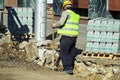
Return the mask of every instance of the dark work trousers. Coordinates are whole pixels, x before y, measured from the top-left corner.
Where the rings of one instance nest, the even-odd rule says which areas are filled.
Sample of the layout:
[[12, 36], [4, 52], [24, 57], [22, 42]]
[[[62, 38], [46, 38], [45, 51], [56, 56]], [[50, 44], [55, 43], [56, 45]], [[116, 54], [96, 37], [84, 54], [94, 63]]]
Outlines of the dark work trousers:
[[73, 70], [74, 65], [75, 51], [74, 52], [75, 48], [76, 42], [77, 37], [76, 37], [62, 36], [60, 40], [60, 58], [61, 58], [64, 69], [63, 68], [64, 71], [69, 70]]

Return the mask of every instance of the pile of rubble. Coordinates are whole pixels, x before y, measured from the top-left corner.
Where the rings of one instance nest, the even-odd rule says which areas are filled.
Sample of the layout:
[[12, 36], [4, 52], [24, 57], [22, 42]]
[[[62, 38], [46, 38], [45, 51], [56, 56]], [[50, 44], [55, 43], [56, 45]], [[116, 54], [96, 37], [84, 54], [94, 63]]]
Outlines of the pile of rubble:
[[120, 74], [120, 60], [116, 59], [111, 59], [99, 58], [95, 57], [97, 58], [88, 57], [84, 57], [81, 53], [81, 55], [78, 55], [76, 58], [74, 72], [75, 75], [81, 77], [82, 80], [119, 80], [120, 78], [120, 76], [117, 74]]
[[[52, 45], [51, 40], [48, 40], [44, 42], [40, 43], [41, 42], [37, 43], [34, 40], [24, 41], [20, 43], [15, 41], [4, 41], [4, 36], [0, 41], [0, 59], [3, 60], [11, 59], [20, 60], [27, 62], [33, 62], [39, 65], [40, 66], [50, 68], [52, 65]], [[55, 44], [54, 57], [55, 65], [59, 65], [57, 61], [58, 61], [59, 56], [58, 43], [57, 46]]]

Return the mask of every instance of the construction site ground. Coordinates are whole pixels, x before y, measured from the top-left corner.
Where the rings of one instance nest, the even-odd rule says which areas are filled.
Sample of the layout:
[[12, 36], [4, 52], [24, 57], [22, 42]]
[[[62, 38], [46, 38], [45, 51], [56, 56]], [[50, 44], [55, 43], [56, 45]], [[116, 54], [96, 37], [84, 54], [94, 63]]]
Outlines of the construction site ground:
[[68, 75], [66, 73], [57, 71], [53, 71], [48, 69], [41, 68], [41, 67], [36, 65], [32, 63], [17, 62], [13, 61], [0, 61], [0, 80], [79, 80], [77, 77]]
[[[0, 80], [119, 80], [120, 78], [120, 73], [117, 73], [111, 76], [110, 75], [112, 74], [108, 74], [107, 76], [110, 76], [109, 79], [104, 78], [105, 79], [101, 78], [101, 74], [103, 78], [104, 76], [105, 78], [106, 74], [103, 72], [97, 72], [100, 74], [90, 74], [88, 73], [85, 65], [87, 65], [87, 67], [91, 67], [89, 69], [94, 72], [96, 68], [94, 69], [93, 70], [94, 65], [92, 64], [96, 64], [98, 63], [103, 64], [102, 62], [100, 63], [101, 60], [100, 59], [96, 61], [94, 60], [96, 59], [88, 59], [86, 58], [84, 59], [78, 56], [79, 58], [78, 62], [80, 62], [82, 63], [80, 63], [81, 69], [77, 72], [76, 70], [76, 74], [80, 73], [79, 74], [80, 76], [73, 75], [69, 75], [64, 72], [58, 71], [54, 71], [44, 67], [40, 67], [40, 66], [33, 62], [25, 62], [21, 60], [17, 60], [16, 58], [16, 60], [12, 59], [11, 60], [7, 59], [6, 60], [0, 59]], [[77, 40], [76, 46], [78, 49], [85, 50], [86, 36], [87, 30], [87, 26], [84, 24], [85, 25], [81, 24], [80, 25], [80, 32], [79, 36]], [[50, 27], [51, 23], [51, 20], [47, 20], [47, 39], [51, 39], [51, 32], [52, 34], [51, 25]], [[106, 63], [104, 64], [106, 65], [97, 65], [99, 68], [104, 68], [102, 67], [107, 65], [106, 64]], [[57, 43], [59, 40], [60, 36], [58, 37], [56, 37], [55, 40]], [[107, 61], [106, 61], [102, 59], [103, 61], [104, 62], [109, 62], [108, 58]], [[111, 62], [109, 66], [108, 64], [107, 67], [112, 66], [113, 66], [115, 65], [111, 65]], [[6, 52], [8, 52], [11, 50], [6, 50]], [[116, 66], [114, 70], [115, 73], [116, 70]], [[118, 66], [117, 69], [119, 69], [120, 67]], [[78, 66], [74, 68], [80, 67]], [[100, 71], [105, 70], [103, 69]], [[56, 28], [55, 31], [57, 30]], [[120, 64], [119, 61], [118, 63]], [[112, 69], [107, 69], [110, 70]], [[82, 62], [80, 61], [84, 61]], [[83, 64], [84, 63], [84, 66]], [[88, 76], [85, 76], [86, 75]], [[116, 64], [115, 67], [116, 65], [117, 66]]]

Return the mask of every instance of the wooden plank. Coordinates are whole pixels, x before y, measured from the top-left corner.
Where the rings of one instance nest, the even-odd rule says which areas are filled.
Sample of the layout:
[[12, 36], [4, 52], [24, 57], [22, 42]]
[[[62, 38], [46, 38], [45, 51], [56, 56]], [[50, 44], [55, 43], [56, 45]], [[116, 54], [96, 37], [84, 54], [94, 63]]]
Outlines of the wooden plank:
[[83, 52], [82, 55], [84, 57], [89, 57], [96, 58], [100, 58], [113, 59], [120, 59], [120, 54], [113, 54], [109, 53], [111, 54], [105, 53], [101, 53], [89, 52]]
[[17, 38], [23, 38], [21, 39], [29, 38], [33, 38], [34, 36], [34, 34], [11, 34], [11, 38], [15, 40]]

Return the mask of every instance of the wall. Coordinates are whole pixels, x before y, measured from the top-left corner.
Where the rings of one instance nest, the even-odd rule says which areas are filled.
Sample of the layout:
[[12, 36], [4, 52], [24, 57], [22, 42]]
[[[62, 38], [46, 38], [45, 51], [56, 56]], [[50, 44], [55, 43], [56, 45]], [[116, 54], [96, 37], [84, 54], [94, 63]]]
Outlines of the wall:
[[14, 6], [14, 7], [18, 5], [17, 4], [18, 0], [4, 0], [4, 6], [5, 6], [9, 7]]
[[112, 11], [120, 11], [120, 0], [109, 0], [108, 9]]
[[72, 0], [73, 4], [75, 7], [84, 8], [88, 8], [88, 1], [90, 0]]

